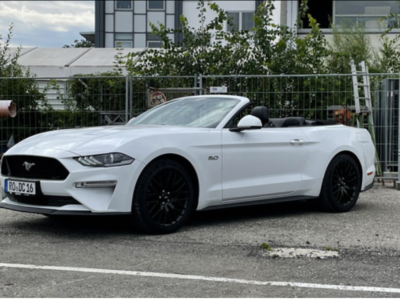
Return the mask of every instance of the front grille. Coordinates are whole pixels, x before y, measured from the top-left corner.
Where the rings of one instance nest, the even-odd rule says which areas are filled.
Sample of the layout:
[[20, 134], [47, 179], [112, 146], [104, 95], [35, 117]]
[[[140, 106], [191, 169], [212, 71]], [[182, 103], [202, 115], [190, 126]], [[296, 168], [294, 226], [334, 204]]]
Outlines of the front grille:
[[[68, 177], [69, 173], [68, 171], [58, 160], [51, 158], [35, 156], [4, 156], [2, 159], [1, 172], [3, 176], [7, 176], [15, 178], [39, 179], [50, 180], [64, 180]], [[31, 166], [30, 168], [26, 168], [27, 164]]]
[[44, 206], [61, 207], [65, 205], [79, 205], [82, 203], [80, 203], [73, 198], [72, 197], [54, 196], [24, 196], [7, 193], [6, 194], [7, 196], [11, 201], [23, 204], [34, 205]]

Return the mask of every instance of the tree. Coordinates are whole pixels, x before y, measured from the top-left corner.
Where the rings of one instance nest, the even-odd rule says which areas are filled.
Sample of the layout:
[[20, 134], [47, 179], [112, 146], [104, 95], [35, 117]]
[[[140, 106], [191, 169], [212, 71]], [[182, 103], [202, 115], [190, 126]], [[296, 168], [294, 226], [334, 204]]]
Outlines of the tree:
[[63, 48], [90, 48], [94, 47], [94, 43], [88, 40], [82, 39], [80, 41], [76, 39], [73, 44], [69, 45], [64, 45]]
[[[10, 45], [13, 32], [13, 25], [11, 24], [6, 38], [4, 42], [0, 34], [0, 100], [12, 100], [17, 106], [17, 115], [15, 119], [10, 119], [4, 118], [0, 119], [0, 140], [8, 140], [12, 133], [17, 141], [18, 141], [36, 132], [37, 128], [42, 127], [43, 118], [38, 117], [37, 111], [41, 111], [45, 114], [48, 108], [44, 93], [40, 91], [36, 82], [29, 70], [21, 66], [18, 62], [21, 50], [20, 48], [14, 49], [10, 49]], [[18, 125], [19, 129], [13, 131], [12, 122]]]
[[351, 73], [350, 61], [353, 59], [356, 65], [364, 61], [368, 63], [369, 69], [372, 73], [381, 71], [380, 67], [378, 63], [379, 59], [377, 51], [372, 47], [369, 35], [365, 31], [365, 26], [343, 22], [340, 27], [333, 24], [332, 23], [333, 41], [329, 46], [331, 50], [331, 55], [327, 61], [328, 68], [331, 73], [343, 74], [347, 74]]
[[[318, 24], [312, 17], [308, 16], [312, 31], [304, 38], [298, 38], [295, 30], [280, 24], [274, 24], [272, 16], [274, 8], [273, 1], [267, 1], [258, 7], [253, 18], [254, 26], [252, 30], [239, 30], [233, 26], [232, 20], [227, 12], [221, 9], [214, 3], [208, 3], [208, 8], [213, 12], [214, 18], [206, 24], [205, 19], [207, 9], [203, 1], [198, 1], [199, 19], [199, 28], [190, 27], [186, 17], [181, 16], [181, 28], [173, 30], [167, 28], [161, 24], [157, 26], [151, 23], [152, 32], [159, 36], [163, 42], [163, 49], [150, 49], [143, 54], [135, 53], [128, 54], [127, 69], [133, 75], [145, 76], [194, 75], [198, 74], [209, 75], [254, 75], [307, 74], [324, 73], [328, 72], [325, 62], [326, 57], [330, 55], [330, 51], [326, 46], [326, 40], [320, 29]], [[259, 103], [269, 104], [280, 110], [280, 116], [284, 115], [287, 109], [292, 116], [299, 100], [299, 95], [293, 91], [305, 90], [298, 86], [312, 83], [289, 78], [285, 79], [285, 84], [278, 78], [259, 78], [256, 85], [252, 78], [241, 78], [237, 80], [228, 78], [217, 78], [209, 77], [203, 80], [203, 87], [208, 87], [216, 84], [228, 86], [231, 93], [244, 95]], [[149, 80], [147, 86], [158, 87], [182, 87], [193, 86], [193, 80], [187, 79], [156, 79]], [[183, 34], [183, 40], [179, 43], [175, 43], [169, 38], [170, 34], [177, 32]], [[301, 98], [302, 102], [314, 103], [311, 95], [307, 95], [310, 99]], [[234, 29], [228, 32], [224, 31], [226, 22]], [[265, 93], [265, 87], [275, 91], [275, 94]], [[305, 13], [306, 6], [302, 6], [301, 12]]]
[[[386, 30], [381, 36], [382, 44], [382, 48], [380, 49], [379, 62], [381, 70], [386, 73], [393, 72], [400, 72], [400, 35], [390, 36], [388, 35], [395, 29], [400, 29], [400, 13], [395, 12], [381, 19], [381, 22], [385, 21], [388, 25]], [[397, 2], [400, 9], [400, 1]]]
[[[37, 84], [31, 74], [29, 69], [21, 66], [18, 62], [21, 51], [20, 47], [12, 51], [11, 52], [10, 45], [13, 32], [13, 25], [11, 25], [6, 39], [4, 43], [1, 42], [3, 40], [1, 34], [0, 36], [0, 100], [12, 100], [17, 103], [19, 110], [27, 110], [36, 109], [39, 105], [39, 101], [43, 101], [45, 95], [39, 91]], [[17, 76], [18, 80], [12, 78], [16, 78]]]
[[396, 73], [400, 72], [400, 44], [399, 42], [400, 36], [398, 35], [391, 39], [386, 35], [382, 36], [382, 47], [380, 50], [379, 60], [379, 64], [381, 72], [386, 73]]
[[[132, 74], [143, 75], [191, 75], [195, 74], [216, 75], [241, 74], [274, 74], [307, 73], [324, 72], [321, 61], [329, 54], [326, 45], [326, 41], [315, 20], [310, 17], [312, 32], [303, 39], [297, 38], [295, 31], [284, 25], [272, 23], [272, 15], [274, 8], [273, 2], [270, 0], [259, 6], [254, 16], [254, 27], [251, 31], [234, 29], [229, 32], [224, 31], [226, 21], [232, 26], [232, 21], [227, 12], [221, 9], [214, 3], [208, 3], [208, 7], [216, 16], [205, 25], [205, 17], [207, 10], [203, 0], [198, 2], [199, 20], [199, 28], [190, 27], [186, 17], [181, 16], [181, 28], [173, 30], [167, 28], [161, 24], [157, 25], [151, 24], [153, 33], [159, 36], [163, 42], [163, 49], [149, 49], [145, 54], [132, 53], [128, 55], [127, 68]], [[169, 38], [170, 34], [177, 32], [184, 35], [181, 43], [175, 43]], [[214, 43], [209, 44], [212, 38]]]

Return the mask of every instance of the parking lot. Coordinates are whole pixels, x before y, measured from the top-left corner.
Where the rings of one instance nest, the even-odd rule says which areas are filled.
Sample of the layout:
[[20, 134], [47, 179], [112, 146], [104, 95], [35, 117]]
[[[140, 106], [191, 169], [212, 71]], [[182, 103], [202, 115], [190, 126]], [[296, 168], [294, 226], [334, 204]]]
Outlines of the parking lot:
[[[351, 212], [343, 214], [332, 214], [316, 211], [308, 203], [298, 202], [204, 212], [196, 213], [188, 225], [177, 233], [163, 236], [149, 236], [130, 231], [128, 218], [114, 217], [102, 217], [51, 219], [44, 216], [19, 213], [0, 209], [0, 297], [341, 297], [400, 297], [400, 192], [393, 189], [391, 183], [384, 187], [377, 183], [374, 189], [362, 194], [357, 205]], [[318, 254], [313, 257], [302, 256], [317, 250], [336, 256], [324, 258], [324, 254]], [[289, 257], [279, 257], [289, 247]], [[260, 246], [264, 243], [271, 247], [270, 251]]]

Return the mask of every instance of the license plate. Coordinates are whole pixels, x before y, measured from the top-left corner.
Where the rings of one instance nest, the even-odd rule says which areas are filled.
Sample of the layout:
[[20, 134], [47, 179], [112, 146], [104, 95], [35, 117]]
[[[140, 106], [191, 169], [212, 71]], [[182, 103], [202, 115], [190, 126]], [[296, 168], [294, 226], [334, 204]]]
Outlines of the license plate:
[[33, 182], [20, 181], [10, 180], [6, 179], [8, 180], [5, 180], [5, 191], [12, 194], [27, 195], [36, 195], [36, 184]]

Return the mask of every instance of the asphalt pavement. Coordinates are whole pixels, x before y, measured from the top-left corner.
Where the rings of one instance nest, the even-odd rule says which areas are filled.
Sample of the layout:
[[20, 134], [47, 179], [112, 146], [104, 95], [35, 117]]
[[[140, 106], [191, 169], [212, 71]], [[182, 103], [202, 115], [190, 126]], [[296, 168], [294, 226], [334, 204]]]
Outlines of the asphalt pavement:
[[[170, 297], [396, 297], [400, 297], [400, 192], [390, 186], [383, 186], [377, 183], [374, 189], [361, 194], [359, 201], [351, 213], [335, 214], [319, 212], [306, 202], [297, 202], [202, 212], [196, 213], [185, 227], [177, 233], [161, 236], [150, 236], [131, 231], [128, 217], [87, 217], [52, 219], [41, 215], [27, 214], [4, 210], [0, 210], [0, 297]], [[279, 253], [287, 253], [289, 257], [281, 257]]]

